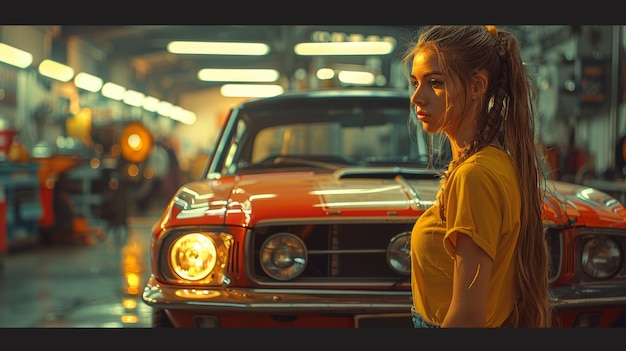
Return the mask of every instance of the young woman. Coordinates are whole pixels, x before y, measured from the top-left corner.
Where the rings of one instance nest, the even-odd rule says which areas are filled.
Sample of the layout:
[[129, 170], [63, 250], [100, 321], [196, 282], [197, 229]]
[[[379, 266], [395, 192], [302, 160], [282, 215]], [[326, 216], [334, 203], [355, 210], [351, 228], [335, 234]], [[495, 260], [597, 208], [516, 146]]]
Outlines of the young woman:
[[542, 204], [545, 176], [542, 170], [542, 150], [535, 136], [533, 103], [537, 91], [523, 63], [518, 43], [510, 33], [491, 26], [430, 26], [422, 30], [415, 45], [409, 49], [404, 59], [410, 68], [411, 102], [418, 120], [427, 133], [447, 136], [452, 150], [452, 159], [442, 175], [437, 200], [415, 223], [411, 238], [413, 313], [414, 327], [550, 327], [552, 319], [548, 283], [549, 258], [542, 220]]

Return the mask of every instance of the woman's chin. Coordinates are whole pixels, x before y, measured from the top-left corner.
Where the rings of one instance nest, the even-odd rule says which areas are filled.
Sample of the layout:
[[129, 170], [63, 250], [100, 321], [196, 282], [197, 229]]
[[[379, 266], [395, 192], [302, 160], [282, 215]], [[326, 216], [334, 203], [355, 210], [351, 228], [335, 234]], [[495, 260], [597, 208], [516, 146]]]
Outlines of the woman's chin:
[[435, 126], [428, 123], [423, 123], [423, 129], [425, 132], [433, 134], [439, 132], [439, 129], [435, 127]]

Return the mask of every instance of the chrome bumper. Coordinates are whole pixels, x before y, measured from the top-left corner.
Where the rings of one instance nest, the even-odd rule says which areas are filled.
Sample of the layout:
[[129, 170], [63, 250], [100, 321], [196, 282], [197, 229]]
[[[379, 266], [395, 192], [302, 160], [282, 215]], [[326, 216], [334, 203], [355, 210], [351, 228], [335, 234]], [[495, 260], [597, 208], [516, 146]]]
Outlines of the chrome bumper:
[[[244, 309], [252, 308], [256, 312], [289, 312], [348, 313], [405, 313], [410, 310], [412, 302], [410, 290], [404, 291], [292, 289], [249, 289], [227, 288], [203, 289], [159, 286], [151, 277], [141, 296], [145, 303], [155, 308], [240, 312]], [[551, 288], [552, 302], [555, 309], [598, 308], [613, 306], [626, 306], [626, 286], [618, 285], [609, 286], [573, 286]]]
[[585, 286], [578, 286], [556, 287], [551, 288], [552, 300], [553, 305], [558, 309], [588, 308], [597, 307], [619, 306], [621, 305], [626, 306], [626, 285], [587, 285]]
[[411, 306], [411, 291], [318, 290], [296, 289], [239, 289], [235, 288], [215, 289], [203, 289], [159, 286], [151, 279], [143, 292], [142, 298], [145, 303], [155, 308], [174, 309], [201, 310], [217, 312], [251, 312], [283, 312], [350, 313], [409, 313]]

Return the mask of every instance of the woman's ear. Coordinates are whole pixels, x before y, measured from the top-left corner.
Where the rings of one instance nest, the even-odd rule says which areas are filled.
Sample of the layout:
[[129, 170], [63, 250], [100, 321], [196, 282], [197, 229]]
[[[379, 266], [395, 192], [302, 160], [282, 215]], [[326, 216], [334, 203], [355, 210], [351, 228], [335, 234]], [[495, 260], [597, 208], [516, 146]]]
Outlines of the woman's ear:
[[487, 89], [488, 85], [488, 80], [487, 75], [483, 72], [479, 72], [474, 75], [474, 77], [472, 87], [472, 97], [475, 99], [481, 98], [482, 99]]

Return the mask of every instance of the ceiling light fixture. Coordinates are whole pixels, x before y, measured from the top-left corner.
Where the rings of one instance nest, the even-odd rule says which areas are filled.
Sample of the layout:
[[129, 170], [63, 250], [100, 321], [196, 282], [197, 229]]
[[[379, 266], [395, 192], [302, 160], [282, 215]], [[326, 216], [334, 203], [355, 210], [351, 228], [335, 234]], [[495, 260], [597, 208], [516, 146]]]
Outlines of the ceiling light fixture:
[[392, 43], [385, 41], [363, 41], [361, 42], [313, 42], [299, 43], [294, 46], [294, 52], [298, 55], [308, 56], [315, 55], [349, 55], [353, 56], [364, 55], [385, 55], [389, 54], [393, 51], [394, 47]]
[[167, 48], [168, 52], [176, 54], [191, 54], [214, 55], [241, 55], [256, 56], [267, 55], [270, 51], [269, 45], [262, 43], [230, 42], [212, 42], [190, 41], [173, 41], [167, 44]]
[[177, 106], [175, 106], [171, 109], [170, 114], [170, 118], [185, 124], [190, 125], [194, 124], [196, 120], [196, 116], [193, 112], [186, 110], [181, 107]]
[[316, 77], [321, 80], [326, 80], [334, 78], [335, 74], [334, 70], [330, 68], [319, 68], [316, 73]]
[[207, 68], [199, 70], [197, 76], [199, 80], [206, 81], [231, 82], [273, 82], [277, 81], [280, 75], [278, 71], [273, 69], [213, 69]]
[[147, 96], [143, 101], [142, 107], [147, 111], [151, 112], [155, 112], [157, 111], [157, 107], [160, 100], [156, 98], [151, 96]]
[[161, 116], [170, 117], [170, 114], [174, 106], [172, 103], [165, 101], [160, 101], [157, 105], [157, 113], [161, 115]]
[[279, 85], [272, 85], [250, 84], [225, 84], [220, 88], [220, 92], [222, 96], [229, 97], [248, 97], [252, 98], [259, 97], [269, 97], [278, 95], [283, 93], [284, 91], [283, 87]]
[[126, 90], [123, 97], [123, 102], [129, 105], [137, 107], [143, 106], [142, 105], [145, 98], [145, 94], [142, 93], [134, 90]]
[[0, 61], [4, 62], [11, 65], [21, 68], [29, 67], [33, 60], [33, 56], [30, 53], [16, 48], [0, 42]]
[[59, 63], [49, 59], [45, 59], [40, 63], [39, 68], [39, 73], [47, 77], [63, 82], [67, 82], [71, 80], [74, 75], [74, 70], [70, 67], [66, 65]]
[[102, 95], [108, 98], [119, 101], [123, 99], [126, 88], [122, 86], [116, 84], [114, 83], [108, 82], [103, 85], [102, 90], [102, 92], [101, 90]]
[[373, 85], [375, 81], [375, 76], [372, 72], [356, 71], [340, 71], [338, 74], [338, 78], [340, 82], [347, 84], [360, 85]]
[[100, 78], [90, 74], [83, 72], [78, 73], [74, 79], [74, 82], [77, 87], [92, 92], [98, 92], [102, 88], [103, 84], [103, 80]]

